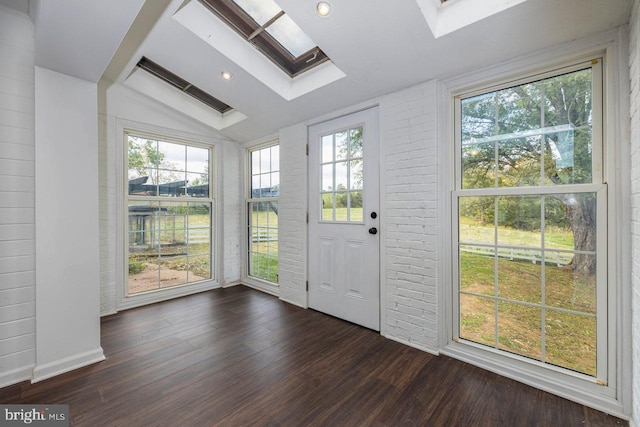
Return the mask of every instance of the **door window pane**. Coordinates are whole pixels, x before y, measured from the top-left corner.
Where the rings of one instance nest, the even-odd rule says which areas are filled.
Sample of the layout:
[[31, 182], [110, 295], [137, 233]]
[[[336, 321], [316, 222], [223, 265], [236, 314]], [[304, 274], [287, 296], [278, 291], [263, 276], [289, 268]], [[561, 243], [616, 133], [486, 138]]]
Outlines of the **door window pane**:
[[321, 190], [319, 196], [322, 202], [322, 211], [320, 217], [322, 221], [353, 222], [364, 222], [362, 194], [364, 188], [362, 132], [364, 128], [358, 127], [338, 131], [320, 138], [321, 154]]

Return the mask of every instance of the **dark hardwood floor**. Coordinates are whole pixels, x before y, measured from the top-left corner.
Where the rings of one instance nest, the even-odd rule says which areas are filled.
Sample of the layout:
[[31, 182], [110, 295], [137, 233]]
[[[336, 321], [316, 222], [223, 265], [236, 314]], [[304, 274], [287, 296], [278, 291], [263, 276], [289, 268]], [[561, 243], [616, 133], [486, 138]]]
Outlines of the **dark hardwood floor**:
[[27, 382], [0, 389], [0, 403], [69, 404], [72, 426], [234, 426], [256, 425], [279, 426], [598, 426], [628, 425], [624, 421], [444, 356], [437, 357], [386, 339], [374, 332], [311, 310], [304, 310], [243, 286], [213, 291], [119, 313], [102, 320], [102, 345], [108, 360], [33, 385]]

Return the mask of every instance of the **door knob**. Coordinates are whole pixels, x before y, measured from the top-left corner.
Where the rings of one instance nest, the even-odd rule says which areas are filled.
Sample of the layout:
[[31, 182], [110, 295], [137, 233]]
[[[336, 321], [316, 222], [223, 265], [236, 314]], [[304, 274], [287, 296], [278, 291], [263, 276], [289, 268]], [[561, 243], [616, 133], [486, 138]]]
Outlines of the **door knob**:
[[376, 227], [371, 227], [368, 231], [369, 233], [373, 235], [377, 234], [378, 231]]

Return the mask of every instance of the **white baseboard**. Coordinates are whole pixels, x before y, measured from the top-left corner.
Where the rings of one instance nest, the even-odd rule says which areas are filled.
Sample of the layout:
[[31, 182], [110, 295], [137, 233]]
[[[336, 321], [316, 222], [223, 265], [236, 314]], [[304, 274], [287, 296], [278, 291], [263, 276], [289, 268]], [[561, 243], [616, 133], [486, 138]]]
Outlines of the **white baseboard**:
[[439, 350], [434, 350], [417, 344], [406, 340], [402, 338], [397, 337], [390, 335], [388, 335], [380, 334], [386, 338], [397, 342], [414, 348], [431, 354], [437, 356], [441, 355], [440, 354]]
[[34, 383], [83, 367], [91, 364], [105, 360], [104, 352], [101, 346], [97, 349], [76, 355], [42, 365], [36, 365], [33, 370], [33, 374], [31, 382]]
[[0, 388], [8, 386], [24, 381], [31, 380], [34, 367], [33, 365], [28, 365], [11, 371], [0, 374]]

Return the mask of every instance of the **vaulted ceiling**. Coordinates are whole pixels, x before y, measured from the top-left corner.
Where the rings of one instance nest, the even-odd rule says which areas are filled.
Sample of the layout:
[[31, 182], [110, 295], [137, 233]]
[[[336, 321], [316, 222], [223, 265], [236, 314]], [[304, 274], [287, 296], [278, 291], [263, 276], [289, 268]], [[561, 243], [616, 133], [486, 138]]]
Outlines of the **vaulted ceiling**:
[[[630, 14], [631, 0], [494, 0], [490, 2], [514, 5], [470, 24], [465, 13], [479, 0], [449, 0], [441, 7], [439, 0], [329, 0], [333, 10], [327, 18], [316, 14], [317, 0], [276, 0], [277, 4], [295, 21], [330, 58], [340, 72], [327, 79], [319, 74], [279, 81], [273, 66], [253, 57], [261, 55], [252, 48], [235, 44], [234, 35], [214, 28], [204, 35], [185, 24], [185, 17], [201, 6], [197, 0], [30, 0], [30, 12], [36, 25], [36, 64], [95, 82], [101, 78], [137, 89], [131, 76], [138, 70], [136, 63], [145, 56], [239, 111], [234, 120], [220, 121], [215, 126], [227, 137], [242, 142], [273, 134], [280, 128], [312, 118], [434, 78], [443, 79], [625, 24]], [[460, 25], [443, 14], [445, 8], [462, 13]], [[221, 71], [230, 71], [235, 78], [227, 81], [221, 78]], [[184, 110], [174, 105], [167, 105], [184, 115]], [[270, 77], [261, 80], [259, 68]], [[449, 20], [439, 24], [435, 21], [439, 16]], [[0, 0], [0, 4], [10, 2], [17, 0]], [[177, 90], [167, 85], [166, 90]]]

